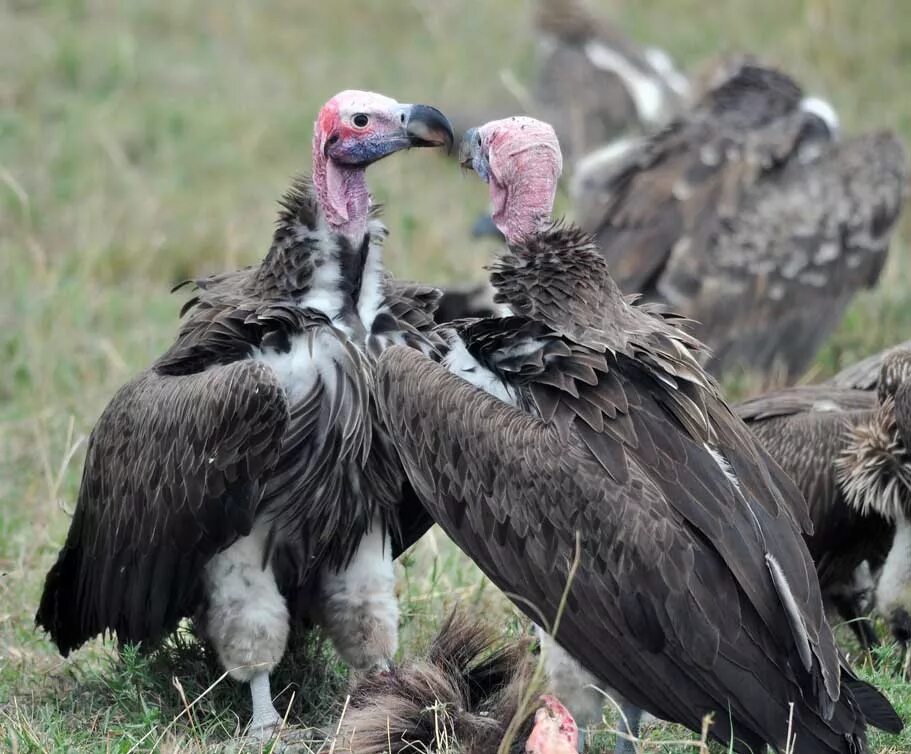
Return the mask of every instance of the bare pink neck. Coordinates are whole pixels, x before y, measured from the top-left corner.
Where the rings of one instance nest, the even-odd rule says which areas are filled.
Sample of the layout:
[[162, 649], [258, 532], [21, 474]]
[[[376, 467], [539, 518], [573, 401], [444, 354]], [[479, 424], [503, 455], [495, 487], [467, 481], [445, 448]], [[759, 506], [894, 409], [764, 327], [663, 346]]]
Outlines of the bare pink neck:
[[491, 182], [490, 189], [494, 212], [492, 218], [511, 246], [539, 230], [551, 220], [556, 187], [555, 181], [551, 178], [534, 174], [534, 171], [518, 171], [517, 176], [509, 186], [505, 188]]
[[347, 237], [355, 246], [359, 246], [367, 231], [367, 219], [370, 206], [369, 192], [367, 187], [365, 168], [342, 166], [324, 156], [315, 138], [313, 149], [313, 183], [323, 214], [330, 229]]

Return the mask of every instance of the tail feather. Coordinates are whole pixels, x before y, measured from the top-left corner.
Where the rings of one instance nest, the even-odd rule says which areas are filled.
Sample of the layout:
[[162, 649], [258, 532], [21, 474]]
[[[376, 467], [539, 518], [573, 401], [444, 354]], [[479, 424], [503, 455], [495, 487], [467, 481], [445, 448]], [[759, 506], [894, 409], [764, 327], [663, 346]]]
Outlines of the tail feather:
[[533, 663], [528, 651], [529, 641], [502, 642], [494, 629], [456, 610], [446, 620], [423, 658], [406, 661], [386, 672], [373, 674], [360, 680], [352, 692], [348, 706], [339, 728], [338, 744], [360, 754], [396, 754], [417, 751], [457, 750], [474, 751], [496, 751], [509, 725], [517, 714], [523, 718], [516, 740], [525, 740], [534, 718], [522, 707], [532, 679]]
[[844, 682], [846, 687], [851, 691], [858, 706], [869, 724], [884, 731], [894, 734], [900, 733], [903, 728], [903, 721], [885, 695], [869, 683], [853, 677], [846, 677]]
[[35, 617], [36, 625], [46, 630], [58, 648], [62, 656], [66, 657], [70, 651], [79, 647], [85, 640], [84, 619], [80, 616], [75, 602], [79, 587], [78, 576], [81, 571], [76, 552], [65, 548], [60, 554], [57, 561], [47, 574], [40, 604]]

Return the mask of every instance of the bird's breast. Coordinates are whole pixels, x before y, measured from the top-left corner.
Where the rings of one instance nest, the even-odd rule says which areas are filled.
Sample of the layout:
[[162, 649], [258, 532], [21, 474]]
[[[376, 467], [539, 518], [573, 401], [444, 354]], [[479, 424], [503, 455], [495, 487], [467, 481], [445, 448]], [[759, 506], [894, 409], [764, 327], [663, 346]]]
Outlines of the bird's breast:
[[352, 342], [346, 344], [344, 335], [334, 328], [325, 326], [290, 337], [288, 350], [271, 348], [255, 349], [253, 358], [269, 367], [275, 374], [291, 402], [303, 401], [316, 390], [321, 388], [325, 393], [325, 398], [329, 399], [342, 389], [342, 383], [357, 384], [366, 380], [360, 346]]

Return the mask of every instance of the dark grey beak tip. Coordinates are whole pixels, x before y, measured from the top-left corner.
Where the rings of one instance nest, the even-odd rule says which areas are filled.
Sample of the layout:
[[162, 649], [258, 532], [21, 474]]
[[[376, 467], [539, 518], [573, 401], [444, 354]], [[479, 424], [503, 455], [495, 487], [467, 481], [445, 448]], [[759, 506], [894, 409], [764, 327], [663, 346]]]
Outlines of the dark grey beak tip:
[[412, 105], [409, 112], [406, 130], [412, 147], [444, 147], [448, 155], [452, 151], [455, 139], [453, 129], [449, 121], [441, 111], [431, 106], [423, 105]]

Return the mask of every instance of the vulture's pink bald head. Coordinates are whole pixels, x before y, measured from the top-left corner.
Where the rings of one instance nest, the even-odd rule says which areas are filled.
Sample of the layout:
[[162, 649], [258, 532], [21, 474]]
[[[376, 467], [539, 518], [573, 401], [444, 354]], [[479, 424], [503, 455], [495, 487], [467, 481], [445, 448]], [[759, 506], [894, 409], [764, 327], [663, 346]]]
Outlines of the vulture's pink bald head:
[[577, 725], [574, 719], [567, 709], [554, 696], [545, 695], [540, 698], [542, 705], [536, 712], [534, 726], [527, 740], [525, 750], [526, 754], [577, 754], [579, 733]]
[[467, 132], [462, 147], [462, 164], [473, 168], [485, 180], [489, 183], [494, 222], [511, 244], [538, 230], [542, 223], [550, 220], [558, 181], [562, 170], [562, 156], [558, 140], [552, 127], [548, 124], [530, 117], [516, 116], [491, 122]]
[[366, 233], [366, 221], [369, 208], [369, 194], [366, 186], [365, 171], [367, 166], [395, 152], [412, 147], [451, 146], [453, 141], [451, 125], [438, 109], [424, 105], [401, 104], [381, 94], [355, 90], [345, 90], [332, 97], [321, 109], [315, 122], [312, 148], [314, 185], [329, 227], [357, 241]]

